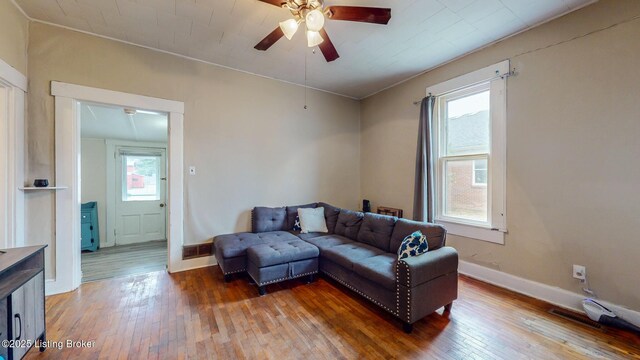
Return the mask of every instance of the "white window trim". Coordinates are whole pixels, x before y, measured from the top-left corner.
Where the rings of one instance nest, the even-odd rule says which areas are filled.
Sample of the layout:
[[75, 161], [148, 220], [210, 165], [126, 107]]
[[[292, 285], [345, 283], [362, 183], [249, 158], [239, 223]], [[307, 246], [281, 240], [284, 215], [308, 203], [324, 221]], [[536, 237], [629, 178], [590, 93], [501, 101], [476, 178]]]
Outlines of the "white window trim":
[[[441, 207], [438, 197], [438, 192], [434, 198], [436, 202], [434, 207], [436, 211], [435, 222], [443, 225], [450, 234], [486, 241], [499, 244], [504, 244], [504, 235], [507, 231], [506, 211], [506, 76], [502, 76], [509, 73], [510, 67], [509, 59], [501, 62], [432, 86], [426, 89], [427, 95], [441, 96], [462, 89], [483, 83], [490, 82], [491, 98], [491, 146], [489, 158], [488, 180], [490, 185], [488, 190], [490, 212], [489, 217], [489, 225], [442, 216]], [[439, 136], [434, 136], [433, 147], [435, 154], [439, 154]], [[436, 188], [441, 187], [439, 176], [435, 176]], [[434, 126], [434, 134], [440, 134], [438, 127], [438, 120]], [[434, 168], [441, 165], [434, 163]]]

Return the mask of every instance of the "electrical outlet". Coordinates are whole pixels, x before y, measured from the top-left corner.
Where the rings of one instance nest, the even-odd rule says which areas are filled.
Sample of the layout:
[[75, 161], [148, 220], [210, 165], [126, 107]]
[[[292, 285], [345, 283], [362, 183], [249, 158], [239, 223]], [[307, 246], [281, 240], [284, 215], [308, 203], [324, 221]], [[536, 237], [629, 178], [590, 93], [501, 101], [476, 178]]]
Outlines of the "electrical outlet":
[[578, 265], [574, 264], [573, 267], [573, 277], [580, 280], [585, 280], [586, 278], [586, 267], [581, 265]]
[[190, 166], [189, 169], [189, 174], [191, 175], [195, 175], [196, 173], [196, 167], [194, 166]]

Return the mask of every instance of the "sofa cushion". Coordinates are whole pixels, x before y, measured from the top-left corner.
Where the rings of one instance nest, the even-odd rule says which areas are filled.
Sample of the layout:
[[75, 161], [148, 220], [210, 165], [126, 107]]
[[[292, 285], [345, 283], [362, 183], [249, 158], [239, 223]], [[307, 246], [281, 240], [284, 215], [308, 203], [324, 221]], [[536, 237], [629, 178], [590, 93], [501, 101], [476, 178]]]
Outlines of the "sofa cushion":
[[255, 207], [252, 211], [252, 232], [256, 233], [285, 230], [287, 226], [286, 209], [283, 207], [276, 208], [262, 207]]
[[323, 202], [321, 202], [316, 206], [324, 208], [325, 217], [327, 228], [330, 234], [333, 234], [334, 232], [338, 217], [341, 209], [339, 208]]
[[219, 235], [214, 238], [214, 246], [216, 254], [221, 254], [222, 258], [229, 258], [243, 256], [246, 252], [247, 248], [253, 245], [260, 244], [264, 242], [257, 234], [251, 233], [239, 233], [235, 234]]
[[[353, 241], [345, 237], [338, 235], [329, 235], [323, 234], [323, 236], [303, 239], [306, 241], [314, 245], [320, 249], [321, 254], [326, 250], [335, 246], [353, 243]], [[304, 235], [310, 235], [308, 234], [301, 234]]]
[[444, 227], [436, 224], [413, 221], [405, 219], [398, 219], [396, 223], [391, 237], [390, 246], [390, 252], [397, 253], [398, 249], [405, 237], [419, 230], [427, 237], [428, 247], [433, 250], [437, 249], [445, 245], [446, 232]]
[[390, 238], [397, 219], [396, 217], [371, 213], [364, 213], [364, 219], [357, 235], [357, 241], [371, 245], [387, 252], [389, 251]]
[[288, 232], [297, 237], [301, 239], [306, 241], [309, 239], [328, 235], [326, 234], [328, 233], [312, 232], [304, 234], [300, 233], [300, 231], [292, 230], [288, 231]]
[[315, 208], [317, 207], [317, 203], [310, 203], [308, 204], [291, 206], [287, 206], [286, 209], [287, 225], [286, 229], [289, 230], [293, 229], [294, 223], [295, 225], [295, 219], [297, 215], [298, 217], [298, 211], [296, 211], [300, 208]]
[[222, 255], [222, 258], [229, 258], [241, 256], [245, 256], [247, 248], [251, 246], [265, 243], [296, 240], [299, 239], [293, 235], [283, 231], [277, 231], [275, 232], [257, 233], [240, 233], [216, 236], [214, 239], [214, 245], [216, 253]]
[[298, 208], [298, 215], [300, 219], [301, 233], [317, 232], [321, 232], [328, 233], [326, 222], [324, 215], [324, 208], [320, 207], [321, 208]]
[[353, 270], [353, 264], [364, 259], [384, 254], [385, 252], [372, 246], [356, 242], [353, 242], [348, 244], [338, 245], [322, 251], [322, 256], [348, 269]]
[[396, 275], [397, 257], [393, 254], [387, 253], [384, 254], [360, 260], [354, 263], [353, 267], [353, 271], [364, 278], [371, 280], [391, 290], [395, 290], [396, 286]]
[[355, 241], [364, 217], [364, 214], [361, 212], [356, 212], [348, 210], [342, 209], [338, 217], [334, 232], [335, 234], [344, 236]]
[[313, 258], [316, 258], [319, 254], [318, 248], [311, 244], [298, 239], [299, 240], [273, 242], [273, 243], [260, 244], [252, 246], [247, 249], [247, 256], [249, 261], [261, 268], [274, 265], [284, 264], [289, 262]]

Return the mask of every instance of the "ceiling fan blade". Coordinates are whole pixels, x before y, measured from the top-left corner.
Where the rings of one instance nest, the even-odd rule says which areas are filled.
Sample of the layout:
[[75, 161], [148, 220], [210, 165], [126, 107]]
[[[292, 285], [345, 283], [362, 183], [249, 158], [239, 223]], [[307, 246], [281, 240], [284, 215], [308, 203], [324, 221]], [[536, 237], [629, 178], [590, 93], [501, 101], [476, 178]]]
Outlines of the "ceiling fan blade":
[[324, 29], [320, 29], [320, 34], [324, 40], [319, 46], [319, 47], [325, 58], [327, 62], [331, 62], [339, 58], [337, 51], [330, 39], [328, 35]]
[[266, 3], [271, 4], [275, 6], [282, 7], [285, 3], [286, 5], [286, 1], [282, 0], [257, 0]]
[[274, 30], [255, 46], [254, 48], [258, 50], [265, 51], [271, 47], [274, 44], [281, 38], [285, 35], [279, 26]]
[[340, 20], [372, 23], [381, 24], [387, 24], [391, 17], [391, 9], [387, 8], [361, 7], [351, 6], [331, 6], [327, 8], [328, 17], [333, 20]]

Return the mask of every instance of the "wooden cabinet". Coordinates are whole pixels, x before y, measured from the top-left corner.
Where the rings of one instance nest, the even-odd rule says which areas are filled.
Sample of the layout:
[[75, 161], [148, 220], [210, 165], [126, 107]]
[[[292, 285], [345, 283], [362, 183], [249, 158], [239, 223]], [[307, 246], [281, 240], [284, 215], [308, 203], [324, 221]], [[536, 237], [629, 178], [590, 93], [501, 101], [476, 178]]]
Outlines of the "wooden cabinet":
[[6, 359], [21, 359], [33, 345], [38, 346], [42, 352], [45, 347], [39, 344], [45, 342], [45, 311], [44, 288], [44, 246], [27, 247], [8, 249], [0, 253], [0, 341], [9, 340], [11, 347], [0, 346], [0, 356]]
[[99, 247], [99, 232], [97, 210], [97, 202], [89, 202], [81, 205], [81, 250], [85, 250], [96, 251]]

